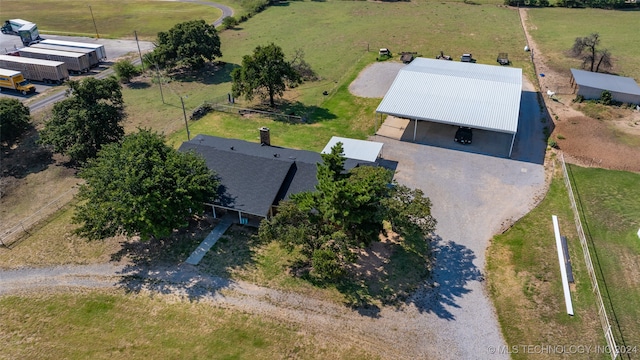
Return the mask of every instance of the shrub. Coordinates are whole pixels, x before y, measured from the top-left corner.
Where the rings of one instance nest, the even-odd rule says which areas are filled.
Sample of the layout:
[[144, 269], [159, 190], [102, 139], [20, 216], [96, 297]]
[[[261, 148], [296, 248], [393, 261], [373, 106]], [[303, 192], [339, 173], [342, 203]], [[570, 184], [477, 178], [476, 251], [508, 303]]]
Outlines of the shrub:
[[313, 274], [318, 277], [324, 279], [336, 279], [343, 275], [343, 270], [339, 262], [338, 256], [333, 251], [326, 249], [318, 249], [313, 252], [312, 256]]
[[613, 98], [611, 92], [607, 90], [606, 90], [602, 92], [600, 101], [601, 101], [602, 104], [607, 105], [611, 105], [613, 102]]
[[556, 148], [557, 150], [558, 146], [557, 142], [553, 139], [549, 139], [548, 142], [548, 146], [552, 147], [550, 148]]
[[562, 135], [560, 134], [559, 134], [557, 135], [557, 139], [562, 140], [566, 138]]
[[584, 102], [584, 96], [580, 95], [577, 95], [575, 99], [574, 98], [573, 102], [580, 103]]
[[231, 16], [224, 18], [222, 24], [224, 29], [232, 29], [236, 26], [237, 26], [239, 22], [238, 21], [235, 17]]
[[140, 69], [133, 64], [130, 60], [124, 59], [126, 60], [121, 60], [117, 62], [112, 66], [119, 80], [123, 83], [129, 83], [132, 78], [140, 74]]

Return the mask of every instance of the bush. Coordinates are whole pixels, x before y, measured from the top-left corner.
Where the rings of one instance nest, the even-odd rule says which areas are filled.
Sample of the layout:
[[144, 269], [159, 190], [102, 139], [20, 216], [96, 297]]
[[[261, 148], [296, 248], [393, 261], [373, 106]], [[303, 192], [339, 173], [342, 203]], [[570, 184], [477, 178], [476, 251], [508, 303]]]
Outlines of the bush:
[[343, 275], [343, 270], [339, 262], [338, 256], [333, 251], [325, 249], [321, 249], [313, 251], [312, 258], [313, 274], [318, 277], [324, 279], [336, 279]]
[[613, 98], [611, 92], [607, 90], [606, 90], [602, 92], [600, 101], [601, 101], [602, 104], [607, 105], [611, 105], [613, 102]]
[[130, 60], [121, 60], [117, 62], [112, 66], [119, 80], [123, 83], [129, 83], [131, 79], [141, 73], [140, 69], [133, 64]]
[[238, 21], [235, 17], [231, 16], [230, 16], [223, 19], [222, 24], [224, 29], [232, 29], [236, 26], [237, 26], [239, 22]]
[[558, 146], [557, 142], [553, 139], [549, 139], [548, 142], [548, 146], [552, 147], [550, 148], [554, 148], [557, 149], [558, 147]]
[[583, 95], [577, 95], [575, 99], [574, 98], [573, 102], [580, 103], [584, 102], [584, 100], [585, 100]]
[[562, 135], [560, 134], [559, 134], [557, 135], [557, 139], [562, 140], [566, 138]]

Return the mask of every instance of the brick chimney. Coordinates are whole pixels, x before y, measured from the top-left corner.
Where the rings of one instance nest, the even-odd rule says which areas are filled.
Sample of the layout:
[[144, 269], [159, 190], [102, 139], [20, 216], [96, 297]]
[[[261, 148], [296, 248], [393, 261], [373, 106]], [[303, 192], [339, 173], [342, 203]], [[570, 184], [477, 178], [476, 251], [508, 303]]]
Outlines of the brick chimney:
[[260, 130], [260, 141], [261, 145], [266, 146], [271, 146], [270, 139], [270, 129], [267, 127], [262, 127], [258, 130]]

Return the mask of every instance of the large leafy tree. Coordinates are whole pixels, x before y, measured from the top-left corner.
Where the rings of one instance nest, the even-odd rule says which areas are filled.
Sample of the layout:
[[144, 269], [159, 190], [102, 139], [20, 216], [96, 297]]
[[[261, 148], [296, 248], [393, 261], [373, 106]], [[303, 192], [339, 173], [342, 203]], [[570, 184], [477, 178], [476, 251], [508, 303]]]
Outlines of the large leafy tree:
[[345, 265], [355, 260], [355, 250], [369, 245], [383, 229], [384, 222], [388, 221], [396, 232], [403, 234], [418, 232], [426, 235], [435, 228], [436, 222], [431, 215], [431, 201], [419, 190], [415, 190], [392, 182], [392, 172], [381, 167], [362, 166], [345, 173], [341, 144], [337, 144], [330, 154], [324, 154], [322, 163], [318, 165], [316, 191], [300, 193], [280, 205], [276, 216], [262, 222], [259, 231], [260, 238], [267, 241], [276, 240], [282, 242], [287, 249], [299, 249], [318, 276], [330, 279], [338, 276], [343, 273]]
[[0, 101], [0, 141], [4, 142], [5, 141], [12, 142], [19, 138], [30, 125], [30, 110], [17, 99], [1, 98]]
[[119, 140], [125, 135], [121, 124], [125, 117], [124, 106], [121, 90], [121, 86], [113, 76], [101, 80], [93, 78], [87, 78], [81, 81], [69, 81], [68, 98], [54, 105], [52, 116], [46, 123], [41, 135], [41, 143], [53, 146], [53, 152], [68, 155], [72, 161], [83, 163], [96, 156], [97, 152], [105, 145]]
[[193, 20], [177, 24], [167, 32], [159, 32], [157, 38], [156, 48], [147, 56], [147, 60], [160, 66], [165, 67], [173, 67], [179, 65], [184, 65], [196, 70], [202, 68], [207, 61], [212, 61], [217, 58], [222, 56], [220, 48], [220, 38], [214, 26], [206, 23], [204, 20]]
[[122, 142], [107, 145], [99, 152], [97, 158], [90, 160], [85, 168], [78, 174], [87, 182], [81, 188], [77, 197], [81, 200], [75, 211], [74, 222], [82, 224], [77, 233], [91, 239], [99, 239], [120, 234], [129, 236], [138, 235], [143, 239], [167, 236], [175, 229], [187, 226], [189, 217], [204, 211], [204, 202], [213, 200], [218, 184], [211, 170], [207, 168], [204, 159], [191, 152], [182, 153], [164, 144], [164, 137], [146, 130], [140, 130], [136, 133], [127, 135]]
[[263, 99], [269, 99], [270, 107], [275, 107], [274, 96], [282, 96], [288, 85], [290, 86], [301, 83], [301, 76], [295, 69], [290, 62], [286, 61], [282, 48], [272, 43], [266, 46], [259, 46], [255, 48], [253, 54], [244, 56], [242, 62], [242, 66], [231, 71], [232, 83], [232, 91], [235, 98], [244, 95], [247, 100], [252, 100], [257, 94]]
[[583, 62], [583, 68], [588, 67], [590, 72], [598, 72], [600, 68], [608, 69], [612, 67], [612, 61], [610, 52], [606, 49], [598, 49], [601, 40], [599, 33], [593, 33], [585, 37], [579, 37], [575, 39], [571, 52], [573, 56], [582, 60]]

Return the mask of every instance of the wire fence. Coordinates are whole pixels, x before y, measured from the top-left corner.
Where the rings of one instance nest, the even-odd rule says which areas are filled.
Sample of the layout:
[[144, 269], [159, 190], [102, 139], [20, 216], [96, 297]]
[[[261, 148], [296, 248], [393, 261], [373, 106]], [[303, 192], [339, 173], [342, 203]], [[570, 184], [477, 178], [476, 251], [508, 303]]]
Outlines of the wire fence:
[[52, 201], [48, 203], [32, 214], [15, 225], [0, 234], [0, 245], [8, 248], [17, 241], [18, 237], [24, 234], [29, 234], [29, 230], [35, 225], [43, 219], [61, 208], [72, 200], [79, 187], [75, 186], [70, 189]]
[[307, 121], [304, 117], [279, 113], [241, 107], [233, 103], [227, 104], [219, 102], [218, 103], [210, 102], [212, 103], [207, 102], [214, 110], [223, 112], [230, 113], [238, 114], [243, 116], [247, 115], [256, 114], [267, 117], [277, 120], [282, 121], [293, 123], [301, 123]]
[[612, 359], [616, 359], [620, 353], [616, 343], [601, 294], [598, 282], [592, 261], [586, 237], [584, 232], [580, 215], [575, 199], [573, 190], [563, 155], [561, 154], [560, 158], [563, 172], [564, 181], [569, 197], [579, 238], [581, 244], [586, 265], [591, 282], [597, 305], [599, 318]]

